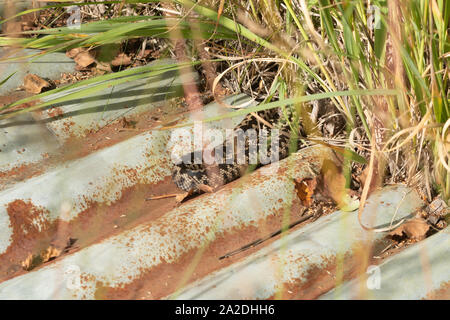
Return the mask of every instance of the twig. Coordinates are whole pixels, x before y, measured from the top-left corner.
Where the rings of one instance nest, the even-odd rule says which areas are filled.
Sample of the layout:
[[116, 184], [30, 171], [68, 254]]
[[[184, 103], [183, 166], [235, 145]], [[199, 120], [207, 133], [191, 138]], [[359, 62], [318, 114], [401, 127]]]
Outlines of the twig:
[[314, 213], [304, 217], [296, 221], [289, 225], [287, 229], [282, 228], [278, 230], [263, 238], [261, 238], [250, 243], [238, 249], [226, 254], [223, 256], [219, 257], [219, 260], [225, 259], [244, 251], [249, 249], [266, 241], [280, 234], [284, 231], [288, 230], [301, 223], [313, 217], [314, 217]]
[[177, 194], [168, 194], [167, 195], [155, 196], [144, 199], [147, 201], [150, 200], [157, 200], [161, 199], [177, 197], [179, 195]]

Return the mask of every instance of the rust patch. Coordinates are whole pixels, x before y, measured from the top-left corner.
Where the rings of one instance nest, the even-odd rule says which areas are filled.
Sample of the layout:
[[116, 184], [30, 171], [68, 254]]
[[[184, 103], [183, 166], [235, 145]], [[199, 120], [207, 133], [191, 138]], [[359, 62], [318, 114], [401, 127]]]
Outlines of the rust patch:
[[59, 119], [60, 118], [63, 116], [63, 110], [59, 107], [53, 107], [51, 108], [46, 110], [48, 116], [51, 118]]
[[368, 265], [376, 265], [382, 262], [378, 259], [374, 258], [383, 246], [383, 240], [372, 242], [359, 242], [354, 245], [351, 250], [343, 255], [343, 257], [323, 257], [324, 262], [320, 265], [312, 265], [306, 273], [301, 278], [288, 283], [283, 283], [279, 291], [269, 299], [298, 300], [311, 300], [315, 299], [329, 291], [337, 285], [350, 280], [361, 275], [363, 285], [359, 287], [358, 295], [361, 299], [368, 298], [368, 293], [365, 284], [367, 274], [366, 272]]
[[1, 96], [0, 97], [0, 107], [3, 107], [9, 104], [11, 104], [21, 99], [27, 98], [27, 97], [31, 96], [31, 94], [24, 91], [19, 91], [17, 92], [13, 92], [7, 95]]
[[27, 257], [31, 253], [39, 252], [47, 247], [50, 242], [43, 240], [46, 235], [48, 238], [51, 227], [46, 221], [46, 216], [50, 213], [46, 210], [36, 206], [28, 200], [16, 200], [8, 204], [7, 211], [10, 221], [10, 226], [12, 229], [12, 244], [3, 255], [0, 255], [0, 280], [3, 274], [12, 274], [21, 270], [21, 264]]
[[[6, 172], [0, 170], [0, 190], [12, 183], [16, 181], [20, 181], [24, 180], [33, 176], [37, 176], [43, 172], [43, 167], [35, 164], [22, 164], [22, 165], [15, 167], [11, 169]], [[1, 154], [1, 149], [0, 152]]]
[[42, 216], [49, 212], [35, 206], [29, 201], [17, 200], [9, 204], [7, 210], [10, 217], [14, 234], [11, 244], [4, 254], [0, 254], [0, 282], [24, 273], [21, 264], [30, 254], [37, 255], [43, 250], [51, 246], [61, 249], [66, 248], [71, 239], [76, 239], [76, 244], [64, 253], [70, 253], [75, 252], [94, 243], [142, 223], [156, 219], [176, 206], [175, 199], [166, 199], [150, 201], [144, 201], [151, 193], [172, 193], [176, 191], [176, 187], [168, 176], [165, 180], [155, 185], [148, 185], [140, 184], [122, 190], [122, 195], [120, 199], [110, 205], [94, 202], [89, 203], [87, 208], [74, 219], [69, 222], [64, 221], [59, 218], [51, 223], [44, 224], [40, 230], [31, 223], [35, 220], [43, 222]]
[[[55, 153], [50, 155], [44, 154], [44, 158], [38, 162], [21, 165], [7, 171], [0, 172], [0, 190], [10, 184], [16, 182], [25, 180], [39, 175], [53, 167], [65, 162], [79, 159], [99, 150], [110, 147], [118, 143], [131, 138], [137, 135], [151, 130], [162, 122], [172, 118], [175, 118], [185, 113], [183, 108], [177, 108], [174, 112], [168, 113], [163, 112], [161, 107], [126, 118], [122, 117], [97, 130], [89, 130], [84, 138], [73, 137], [69, 138], [65, 142]], [[50, 119], [36, 120], [37, 123], [45, 123], [64, 118], [64, 114], [60, 108], [54, 107], [48, 109], [32, 113], [33, 116], [46, 114], [50, 116]], [[2, 102], [8, 104], [28, 95], [21, 93], [22, 94], [7, 96], [8, 99]], [[66, 130], [69, 130], [74, 123], [70, 121], [65, 121]], [[133, 122], [133, 129], [123, 123]], [[0, 147], [0, 156], [1, 154], [1, 145]], [[2, 99], [7, 97], [0, 97]]]
[[440, 288], [428, 294], [425, 299], [430, 300], [450, 300], [450, 280], [449, 282], [443, 283], [441, 284]]
[[[288, 300], [299, 299], [310, 300], [315, 299], [324, 293], [335, 287], [336, 283], [336, 259], [324, 258], [324, 263], [321, 265], [312, 265], [306, 273], [307, 274], [302, 275], [302, 279], [287, 283], [283, 283], [277, 293], [269, 298], [269, 300], [279, 299]], [[307, 260], [307, 258], [299, 258], [299, 260]]]
[[[281, 228], [284, 219], [283, 216], [284, 210], [279, 210], [265, 219], [261, 219], [250, 226], [234, 229], [217, 236], [215, 240], [206, 244], [204, 249], [196, 248], [180, 256], [174, 263], [164, 262], [147, 270], [141, 270], [141, 276], [130, 283], [118, 288], [109, 287], [102, 284], [98, 284], [98, 289], [96, 293], [96, 298], [103, 299], [159, 299], [168, 296], [177, 290], [182, 283], [182, 281], [186, 281], [185, 285], [194, 281], [202, 278], [210, 273], [230, 265], [242, 259], [278, 239], [280, 236], [275, 237], [265, 242], [261, 245], [251, 248], [241, 253], [226, 259], [218, 260], [222, 255], [241, 247]], [[301, 214], [300, 205], [298, 199], [294, 198], [294, 202], [290, 214], [289, 221], [293, 222], [298, 219]], [[191, 275], [186, 274], [198, 257], [199, 252], [201, 255], [197, 265], [193, 266], [193, 271]], [[295, 228], [301, 227], [307, 223], [302, 223]], [[163, 225], [160, 232], [164, 232], [165, 227]], [[183, 242], [179, 245], [183, 246]]]
[[30, 201], [16, 200], [8, 204], [7, 208], [7, 212], [9, 216], [10, 220], [10, 225], [13, 230], [13, 238], [20, 241], [25, 239], [34, 237], [36, 233], [41, 231], [45, 231], [48, 227], [45, 222], [46, 220], [45, 215], [48, 215], [48, 211], [42, 208], [35, 207]]

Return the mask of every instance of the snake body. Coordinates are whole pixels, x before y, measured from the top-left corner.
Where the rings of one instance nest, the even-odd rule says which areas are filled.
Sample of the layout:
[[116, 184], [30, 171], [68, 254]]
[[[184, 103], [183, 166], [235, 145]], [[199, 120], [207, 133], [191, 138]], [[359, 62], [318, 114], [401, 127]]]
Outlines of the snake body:
[[[182, 157], [184, 161], [174, 166], [172, 174], [172, 179], [178, 188], [186, 191], [195, 192], [199, 192], [199, 186], [204, 185], [216, 188], [239, 178], [248, 170], [250, 156], [251, 144], [260, 143], [260, 132], [264, 129], [270, 138], [271, 131], [275, 128], [279, 130], [279, 136], [277, 150], [272, 150], [272, 146], [270, 142], [264, 146], [268, 157], [272, 156], [272, 152], [278, 152], [278, 160], [285, 158], [289, 155], [290, 140], [291, 136], [303, 135], [303, 131], [300, 124], [298, 127], [299, 132], [295, 135], [292, 135], [292, 121], [295, 121], [292, 111], [289, 109], [274, 108], [257, 112], [255, 118], [254, 114], [248, 114], [246, 117], [236, 128], [245, 132], [249, 129], [254, 129], [257, 134], [257, 139], [252, 141], [246, 138], [244, 148], [244, 155], [245, 159], [244, 163], [239, 163], [235, 153], [232, 157], [232, 163], [228, 162], [230, 154], [226, 147], [230, 145], [230, 139], [236, 139], [235, 135], [227, 140], [220, 147], [223, 152], [223, 163], [210, 165], [193, 163], [196, 156], [202, 155], [199, 151], [187, 154]], [[258, 160], [255, 169], [263, 165]]]

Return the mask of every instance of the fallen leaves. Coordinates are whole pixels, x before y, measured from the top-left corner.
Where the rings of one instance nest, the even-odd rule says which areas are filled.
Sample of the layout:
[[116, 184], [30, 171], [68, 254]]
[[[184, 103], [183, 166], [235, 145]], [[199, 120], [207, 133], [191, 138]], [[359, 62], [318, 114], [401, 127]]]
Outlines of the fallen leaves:
[[428, 205], [425, 211], [428, 217], [427, 216], [427, 221], [432, 225], [439, 229], [444, 229], [447, 225], [446, 216], [447, 218], [450, 214], [450, 210], [445, 201], [439, 198], [437, 198]]
[[77, 55], [83, 51], [83, 49], [81, 48], [76, 48], [66, 51], [66, 56], [72, 59], [76, 57]]
[[27, 257], [21, 264], [24, 270], [29, 271], [37, 267], [42, 264], [47, 262], [53, 260], [63, 254], [68, 252], [73, 246], [77, 239], [69, 238], [65, 247], [61, 249], [53, 245], [51, 245], [47, 248], [43, 250], [38, 254], [34, 255], [31, 252]]
[[441, 198], [437, 198], [425, 207], [420, 209], [415, 213], [415, 217], [403, 223], [388, 234], [388, 236], [394, 241], [389, 248], [391, 248], [394, 243], [396, 248], [402, 247], [420, 241], [445, 228], [447, 224], [446, 218], [450, 212], [446, 203]]
[[346, 188], [346, 179], [342, 171], [342, 167], [336, 164], [334, 160], [325, 159], [322, 165], [321, 174], [316, 178], [296, 179], [294, 180], [296, 193], [303, 206], [309, 207], [313, 204], [315, 194], [317, 200], [325, 200], [329, 202], [331, 199], [342, 211], [355, 211], [359, 206], [359, 201], [353, 190]]
[[56, 248], [52, 246], [51, 246], [39, 253], [38, 255], [34, 255], [30, 253], [26, 259], [21, 264], [24, 269], [28, 271], [33, 269], [38, 266], [53, 259], [57, 257], [61, 254], [62, 250]]
[[132, 64], [132, 62], [131, 58], [127, 55], [123, 53], [119, 53], [111, 62], [111, 65], [115, 67], [122, 66], [128, 66]]
[[317, 181], [315, 177], [312, 179], [294, 180], [296, 193], [302, 204], [302, 205], [307, 207], [311, 206], [311, 205], [313, 201], [312, 195], [313, 196], [317, 185]]
[[350, 193], [352, 193], [351, 190], [346, 188], [346, 178], [342, 172], [342, 168], [336, 164], [331, 160], [326, 159], [323, 163], [321, 171], [321, 186], [322, 194], [326, 197], [331, 198], [338, 206], [341, 210], [346, 211], [352, 211], [356, 210], [359, 206], [359, 201], [356, 197], [352, 197]]
[[414, 218], [407, 221], [389, 233], [390, 236], [397, 236], [402, 237], [406, 236], [408, 239], [421, 241], [425, 238], [430, 226], [423, 218]]
[[42, 92], [44, 88], [48, 88], [51, 86], [49, 82], [45, 80], [34, 74], [29, 74], [25, 76], [24, 80], [23, 87], [27, 92], [35, 94], [38, 94]]
[[80, 51], [74, 58], [74, 60], [79, 67], [84, 68], [85, 68], [91, 65], [97, 61], [95, 59], [89, 52], [85, 51]]
[[81, 70], [85, 69], [89, 67], [94, 67], [97, 71], [102, 72], [111, 72], [113, 67], [130, 66], [133, 62], [131, 58], [127, 54], [123, 53], [119, 53], [112, 61], [98, 61], [96, 58], [98, 54], [97, 54], [95, 50], [90, 51], [86, 49], [82, 48], [75, 48], [66, 52], [66, 55], [74, 60], [77, 65], [77, 69]]

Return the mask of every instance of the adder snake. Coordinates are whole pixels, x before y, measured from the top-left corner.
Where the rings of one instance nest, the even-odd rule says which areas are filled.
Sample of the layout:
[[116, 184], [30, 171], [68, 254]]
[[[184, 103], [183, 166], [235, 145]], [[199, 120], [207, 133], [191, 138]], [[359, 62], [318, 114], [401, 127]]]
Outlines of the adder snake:
[[[250, 113], [246, 117], [236, 128], [246, 132], [250, 129], [255, 129], [257, 140], [252, 140], [247, 136], [244, 143], [244, 153], [245, 161], [241, 162], [237, 161], [236, 149], [227, 152], [227, 147], [231, 144], [236, 146], [236, 135], [234, 135], [219, 146], [222, 152], [219, 163], [211, 165], [192, 163], [196, 155], [201, 154], [199, 151], [187, 154], [182, 157], [184, 161], [175, 165], [172, 174], [172, 179], [179, 188], [186, 191], [199, 192], [199, 185], [205, 185], [215, 188], [228, 183], [242, 176], [248, 168], [251, 157], [251, 153], [256, 143], [260, 149], [262, 140], [260, 133], [264, 130], [270, 138], [272, 129], [278, 129], [278, 146], [272, 146], [271, 142], [267, 143], [263, 146], [268, 157], [276, 156], [275, 152], [278, 152], [278, 159], [280, 160], [289, 156], [291, 138], [297, 140], [298, 137], [304, 135], [304, 132], [295, 111], [293, 112], [291, 108], [285, 107], [265, 110], [257, 112], [257, 117]], [[263, 165], [258, 157], [255, 165], [255, 169]], [[293, 145], [298, 147], [298, 142]], [[232, 143], [230, 139], [235, 139]]]

